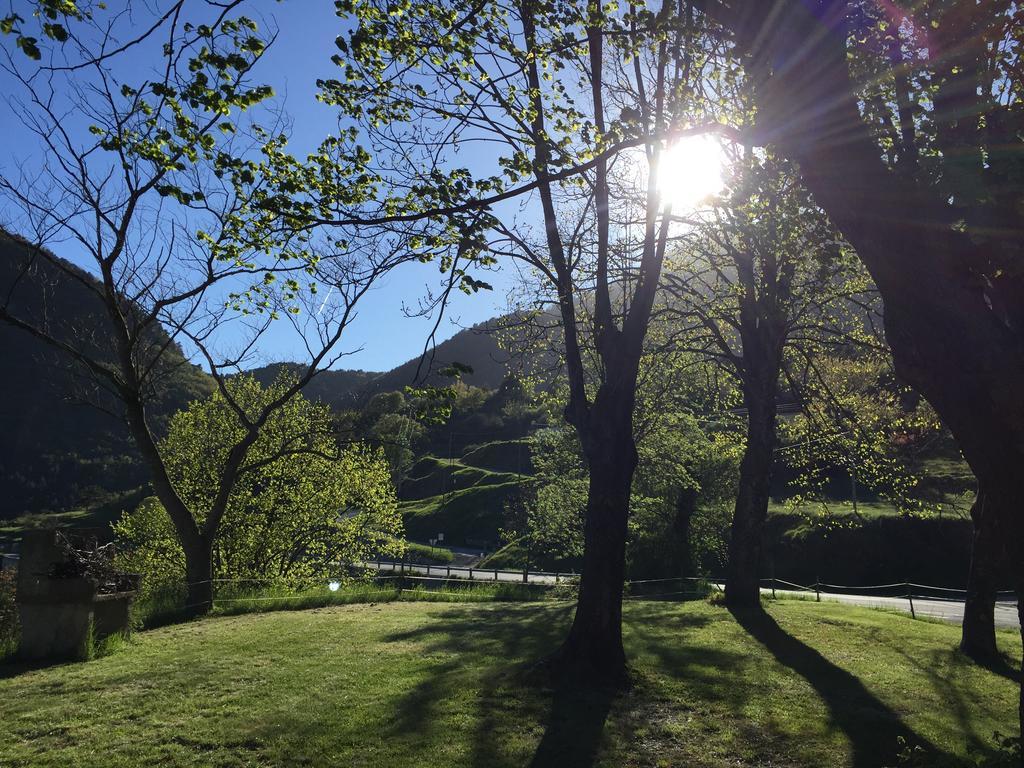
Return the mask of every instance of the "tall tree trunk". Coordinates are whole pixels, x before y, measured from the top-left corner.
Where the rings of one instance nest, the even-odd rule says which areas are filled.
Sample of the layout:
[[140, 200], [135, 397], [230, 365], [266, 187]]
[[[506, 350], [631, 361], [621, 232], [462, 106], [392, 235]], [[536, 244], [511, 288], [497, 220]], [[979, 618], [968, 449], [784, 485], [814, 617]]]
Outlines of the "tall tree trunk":
[[591, 426], [584, 447], [589, 466], [589, 481], [584, 538], [584, 554], [577, 608], [569, 635], [555, 658], [556, 673], [578, 684], [620, 686], [628, 682], [621, 624], [627, 526], [631, 488], [637, 457], [632, 428], [632, 396], [621, 398], [622, 402], [608, 403], [604, 391], [597, 396], [590, 415]]
[[880, 151], [858, 110], [856, 88], [848, 72], [846, 0], [749, 2], [729, 4], [705, 3], [734, 29], [739, 47], [747, 56], [761, 110], [758, 119], [762, 137], [798, 163], [805, 184], [845, 236], [869, 270], [884, 300], [886, 333], [898, 374], [927, 398], [950, 429], [988, 498], [992, 535], [1017, 587], [1024, 584], [1024, 516], [1019, 495], [1013, 492], [1024, 460], [1024, 274], [1009, 266], [1008, 243], [974, 239], [956, 225], [960, 216], [932, 191], [890, 172], [881, 161]]
[[[1015, 582], [1018, 600], [1018, 618], [1022, 643], [1024, 647], [1024, 579], [1019, 579]], [[1018, 711], [1021, 730], [1022, 742], [1024, 742], [1024, 655], [1022, 655], [1020, 674], [1021, 684], [1019, 694], [1019, 704]], [[1024, 743], [1020, 747], [1024, 752]]]
[[186, 599], [184, 609], [187, 615], [195, 616], [207, 614], [213, 606], [212, 560], [213, 534], [206, 534], [199, 529], [191, 512], [175, 489], [154, 437], [149, 428], [144, 407], [140, 397], [125, 398], [125, 410], [127, 422], [143, 460], [149, 469], [154, 492], [171, 519], [185, 556], [186, 578]]
[[186, 569], [186, 588], [185, 613], [189, 616], [200, 616], [209, 613], [213, 606], [214, 587], [213, 582], [212, 549], [212, 542], [207, 541], [205, 537], [200, 537], [183, 547], [185, 555]]
[[692, 577], [696, 575], [696, 569], [692, 549], [691, 536], [693, 517], [696, 510], [697, 496], [696, 490], [692, 488], [682, 488], [676, 502], [676, 515], [673, 525], [677, 548], [682, 552], [679, 563], [681, 575], [685, 577]]
[[998, 544], [994, 537], [991, 525], [986, 519], [986, 496], [980, 489], [971, 511], [974, 527], [970, 567], [962, 628], [961, 650], [975, 660], [985, 663], [994, 661], [998, 654], [996, 642], [994, 615], [1000, 560]]
[[774, 451], [776, 438], [775, 386], [773, 380], [760, 384], [744, 384], [744, 401], [748, 412], [747, 441], [740, 467], [739, 482], [731, 532], [725, 591], [727, 604], [734, 607], [747, 609], [760, 606], [760, 562], [764, 525], [766, 520], [774, 462]]

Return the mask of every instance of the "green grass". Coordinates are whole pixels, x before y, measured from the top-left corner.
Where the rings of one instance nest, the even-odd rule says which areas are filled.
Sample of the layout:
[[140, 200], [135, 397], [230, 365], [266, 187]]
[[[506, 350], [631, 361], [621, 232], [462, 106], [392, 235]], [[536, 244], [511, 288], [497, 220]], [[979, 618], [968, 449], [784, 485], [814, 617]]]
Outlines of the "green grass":
[[520, 484], [517, 480], [494, 485], [485, 485], [457, 490], [451, 493], [400, 503], [407, 536], [417, 539], [430, 539], [444, 532], [446, 543], [457, 545], [467, 544], [469, 540], [498, 541], [499, 530], [504, 523], [504, 502], [519, 489]]
[[[863, 501], [857, 503], [858, 514], [867, 519], [879, 517], [895, 517], [900, 515], [899, 510], [893, 505], [885, 501]], [[832, 514], [840, 517], [853, 516], [852, 502], [848, 500], [829, 500], [828, 505]], [[787, 501], [773, 501], [769, 503], [769, 515], [790, 515], [795, 512]], [[808, 506], [808, 511], [817, 511], [817, 506]]]
[[[515, 602], [565, 598], [571, 594], [571, 584], [560, 588], [509, 582], [490, 582], [482, 580], [455, 580], [439, 584], [426, 578], [396, 577], [381, 577], [373, 581], [353, 581], [338, 584], [338, 590], [331, 590], [328, 581], [318, 579], [303, 587], [280, 585], [220, 585], [215, 593], [212, 614], [217, 616], [301, 610], [364, 603], [383, 603], [403, 601], [429, 602]], [[132, 612], [132, 624], [135, 629], [150, 629], [182, 621], [184, 617], [182, 606], [185, 600], [184, 585], [175, 585], [155, 592], [135, 602]]]
[[479, 467], [499, 472], [526, 473], [532, 472], [530, 441], [525, 439], [519, 440], [496, 441], [472, 447], [462, 456], [462, 462], [468, 465]]
[[412, 542], [406, 542], [406, 560], [410, 562], [436, 564], [448, 564], [454, 561], [454, 554], [449, 550], [442, 547], [433, 547], [429, 545]]
[[[904, 514], [896, 506], [885, 500], [876, 501], [858, 501], [857, 512], [860, 517], [868, 520], [883, 517], [899, 517]], [[970, 500], [962, 497], [957, 497], [947, 494], [943, 499], [945, 517], [961, 517], [970, 507]], [[829, 511], [833, 516], [841, 518], [853, 518], [853, 505], [851, 500], [833, 500], [828, 500]], [[801, 510], [794, 510], [787, 501], [778, 501], [774, 500], [769, 502], [768, 515], [786, 515], [799, 514]], [[804, 511], [817, 513], [821, 508], [816, 505], [808, 505]]]
[[479, 568], [507, 569], [518, 569], [522, 568], [527, 556], [526, 549], [519, 538], [514, 541], [508, 543], [479, 562]]
[[495, 470], [490, 468], [471, 465], [460, 460], [449, 460], [426, 455], [416, 463], [410, 470], [400, 489], [401, 499], [417, 499], [426, 498], [448, 492], [483, 486], [496, 485], [519, 481], [526, 476], [512, 471]]
[[[958, 628], [844, 606], [797, 602], [772, 603], [769, 620], [741, 624], [726, 610], [700, 602], [681, 604], [629, 602], [625, 608], [625, 637], [636, 683], [628, 694], [552, 692], [532, 663], [556, 647], [570, 620], [570, 604], [444, 604], [414, 602], [341, 606], [310, 610], [213, 618], [138, 634], [112, 655], [85, 663], [33, 670], [0, 669], [0, 763], [6, 766], [380, 766], [575, 766], [595, 764], [603, 766], [892, 766], [899, 736], [933, 751], [926, 765], [967, 765], [967, 751], [991, 748], [994, 731], [1015, 732], [1016, 689], [1009, 677], [968, 664], [955, 650]], [[1000, 633], [1000, 641], [1015, 658], [1021, 649], [1015, 635]]]

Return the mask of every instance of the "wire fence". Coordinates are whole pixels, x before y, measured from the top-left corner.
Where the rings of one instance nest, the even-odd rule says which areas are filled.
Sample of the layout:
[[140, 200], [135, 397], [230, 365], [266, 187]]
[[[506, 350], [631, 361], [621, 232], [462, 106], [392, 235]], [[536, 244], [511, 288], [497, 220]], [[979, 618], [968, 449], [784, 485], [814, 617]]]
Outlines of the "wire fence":
[[[550, 599], [575, 600], [579, 575], [573, 572], [513, 570], [450, 565], [419, 564], [397, 561], [375, 560], [352, 565], [350, 570], [372, 573], [372, 583], [379, 585], [391, 583], [391, 588], [380, 590], [378, 594], [391, 594], [401, 599], [403, 590], [463, 590], [488, 586], [525, 590], [515, 594], [506, 592], [505, 596], [514, 599]], [[907, 582], [855, 586], [818, 582], [806, 585], [775, 578], [761, 580], [762, 592], [773, 597], [813, 596], [816, 601], [845, 599], [867, 607], [888, 608], [908, 612], [914, 618], [921, 614], [953, 619], [958, 612], [937, 608], [936, 603], [963, 603], [967, 595], [966, 590]], [[667, 578], [629, 580], [624, 583], [623, 601], [667, 601], [700, 598], [725, 589], [725, 580], [711, 577], [671, 577]], [[1013, 591], [999, 591], [995, 597], [1005, 608], [1011, 607], [1018, 598]], [[244, 597], [215, 598], [215, 603], [243, 603], [252, 598]], [[261, 596], [258, 601], [289, 600], [293, 596]]]
[[[515, 570], [468, 566], [424, 564], [377, 559], [353, 564], [336, 564], [336, 575], [285, 579], [249, 578], [219, 578], [195, 584], [210, 584], [214, 607], [268, 604], [291, 604], [298, 607], [369, 601], [377, 599], [429, 598], [423, 592], [441, 592], [434, 598], [464, 599], [470, 591], [487, 598], [480, 588], [488, 588], [492, 597], [521, 600], [536, 599], [575, 600], [579, 577], [576, 572]], [[950, 613], [935, 609], [934, 603], [964, 603], [968, 590], [907, 582], [852, 586], [822, 582], [806, 585], [772, 577], [761, 580], [762, 592], [773, 597], [804, 596], [820, 601], [847, 598], [862, 605], [907, 610], [915, 619], [923, 602], [927, 603], [924, 613], [952, 618]], [[725, 579], [704, 576], [629, 580], [623, 583], [624, 601], [657, 600], [683, 600], [725, 591]], [[1014, 591], [998, 591], [996, 595], [997, 602], [1008, 609], [1019, 599]], [[185, 584], [175, 584], [179, 597], [184, 597]], [[185, 604], [185, 611], [200, 604]], [[177, 601], [180, 610], [184, 600]]]

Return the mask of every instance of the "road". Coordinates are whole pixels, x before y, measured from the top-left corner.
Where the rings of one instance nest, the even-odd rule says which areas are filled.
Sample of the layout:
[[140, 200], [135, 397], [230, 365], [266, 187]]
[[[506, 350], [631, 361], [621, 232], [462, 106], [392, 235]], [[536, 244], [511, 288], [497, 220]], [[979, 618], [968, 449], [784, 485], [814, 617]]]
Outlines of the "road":
[[[471, 579], [481, 581], [523, 583], [523, 572], [517, 571], [472, 568], [454, 565], [449, 566], [404, 564], [404, 573], [418, 576], [436, 578]], [[893, 610], [911, 614], [910, 600], [903, 597], [887, 597], [829, 592], [822, 591], [821, 600], [866, 607]], [[955, 623], [963, 622], [963, 600], [943, 600], [914, 596], [913, 607], [915, 615], [932, 617]], [[996, 604], [995, 615], [996, 627], [1019, 627], [1016, 602], [1002, 600]], [[534, 572], [529, 572], [528, 583], [553, 585], [575, 575]], [[365, 566], [374, 568], [385, 574], [402, 572], [403, 567], [400, 563], [379, 562], [367, 562]], [[814, 592], [808, 591], [776, 589], [776, 595], [786, 597], [814, 598]], [[660, 593], [656, 588], [648, 595], [634, 595], [635, 598], [655, 597], [659, 594], [677, 594], [678, 584], [672, 587], [671, 580], [666, 580], [667, 589]], [[771, 594], [771, 588], [763, 588], [764, 594]], [[658, 582], [635, 582], [652, 585]], [[721, 590], [721, 584], [715, 584]]]
[[[893, 610], [911, 614], [910, 601], [906, 598], [872, 596], [821, 592], [821, 601], [829, 601], [866, 607]], [[963, 619], [965, 603], [961, 600], [941, 600], [922, 598], [915, 596], [913, 600], [914, 613], [918, 616], [926, 616], [940, 619], [959, 624]], [[1019, 626], [1016, 602], [1001, 601], [996, 604], [995, 613], [995, 623], [997, 627], [1011, 627], [1015, 628]], [[788, 590], [776, 590], [777, 595], [814, 599], [814, 592]], [[763, 593], [771, 594], [771, 589], [761, 589]]]

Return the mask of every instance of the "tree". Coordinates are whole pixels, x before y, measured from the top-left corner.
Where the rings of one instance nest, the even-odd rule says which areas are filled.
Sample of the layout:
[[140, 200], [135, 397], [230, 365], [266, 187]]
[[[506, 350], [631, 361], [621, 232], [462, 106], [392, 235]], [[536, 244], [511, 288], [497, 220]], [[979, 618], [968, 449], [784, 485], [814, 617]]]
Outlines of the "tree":
[[[724, 500], [733, 497], [739, 445], [731, 430], [723, 430], [715, 421], [703, 425], [695, 413], [707, 411], [718, 393], [708, 392], [705, 365], [699, 356], [678, 351], [670, 341], [674, 324], [662, 313], [651, 327], [640, 366], [633, 427], [638, 461], [632, 482], [626, 548], [626, 569], [631, 578], [655, 578], [718, 572], [726, 557], [720, 557], [719, 521]], [[524, 493], [507, 505], [505, 539], [528, 551], [530, 561], [548, 569], [577, 568], [583, 551], [588, 482], [586, 460], [577, 434], [571, 426], [551, 426], [534, 433], [529, 440], [533, 477], [524, 484]], [[560, 345], [560, 335], [549, 327], [546, 334], [538, 334], [529, 356], [547, 384], [536, 392], [535, 400], [547, 415], [548, 423], [556, 424], [568, 397], [564, 376], [549, 382], [543, 349]], [[593, 349], [588, 333], [579, 336], [584, 349]]]
[[[0, 304], [0, 320], [40, 339], [81, 367], [116, 400], [150, 475], [153, 490], [169, 516], [184, 553], [189, 606], [198, 614], [210, 608], [213, 546], [243, 468], [264, 427], [317, 373], [343, 357], [342, 338], [358, 303], [378, 278], [403, 262], [425, 258], [397, 233], [366, 232], [368, 239], [346, 240], [343, 228], [326, 239], [297, 226], [295, 215], [330, 212], [332, 204], [363, 199], [373, 191], [359, 176], [367, 154], [339, 138], [329, 138], [302, 162], [286, 152], [285, 124], [267, 104], [273, 90], [252, 77], [273, 36], [236, 11], [241, 2], [207, 3], [201, 22], [184, 18], [185, 4], [179, 1], [137, 35], [134, 15], [41, 0], [37, 5], [48, 43], [28, 35], [23, 19], [7, 20], [0, 31], [13, 35], [20, 53], [3, 49], [3, 69], [21, 86], [19, 115], [41, 143], [42, 162], [26, 162], [18, 177], [0, 177], [0, 195], [32, 245], [19, 269], [31, 271], [44, 262], [64, 280], [77, 280], [92, 294], [110, 322], [102, 347], [77, 344], [42, 305], [18, 312], [18, 279]], [[222, 466], [217, 492], [202, 509], [193, 507], [177, 487], [154, 432], [151, 410], [175, 344], [201, 362], [243, 427]], [[286, 323], [307, 358], [294, 379], [253, 412], [237, 402], [226, 382], [253, 356], [265, 331], [276, 321]], [[42, 246], [53, 241], [74, 243], [98, 279], [88, 282]], [[120, 54], [139, 45], [153, 50], [154, 70], [145, 74], [118, 64]], [[67, 113], [82, 115], [89, 128], [78, 132]], [[261, 108], [268, 125], [243, 118]], [[438, 235], [436, 255], [449, 243]]]
[[[1024, 515], [1020, 514], [1018, 473], [1024, 457], [1024, 310], [1024, 273], [1021, 269], [1021, 97], [1024, 87], [1017, 59], [1021, 41], [1021, 7], [1011, 2], [930, 3], [904, 10], [901, 4], [887, 4], [886, 27], [901, 58], [911, 51], [913, 63], [886, 61], [859, 42], [877, 39], [861, 26], [869, 16], [852, 14], [857, 4], [842, 0], [719, 3], [709, 0], [701, 6], [730, 29], [753, 83], [760, 109], [756, 134], [799, 165], [803, 180], [869, 270], [884, 300], [886, 334], [900, 377], [924, 395], [950, 429], [978, 481], [975, 543], [964, 642], [969, 651], [987, 648], [990, 637], [985, 617], [992, 592], [995, 568], [1005, 563], [1019, 592], [1024, 590]], [[877, 135], [861, 110], [863, 90], [850, 64], [861, 56], [891, 77], [898, 93], [886, 105], [886, 115], [896, 111], [907, 172], [888, 167]], [[907, 100], [908, 73], [918, 73], [928, 89], [916, 103]], [[935, 168], [913, 167], [922, 145], [934, 152]], [[982, 639], [976, 641], [970, 623], [980, 617]], [[934, 128], [934, 143], [920, 137], [921, 128]], [[1019, 711], [1024, 724], [1024, 687]]]
[[[329, 409], [297, 395], [273, 413], [247, 454], [213, 543], [213, 579], [237, 579], [296, 585], [311, 578], [338, 574], [338, 564], [361, 561], [376, 553], [402, 554], [402, 524], [387, 462], [381, 452], [357, 443], [338, 448]], [[160, 449], [175, 487], [191, 509], [212, 509], [232, 447], [245, 435], [245, 426], [230, 403], [218, 392], [174, 415]], [[157, 498], [150, 498], [114, 526], [125, 567], [145, 574], [149, 589], [182, 584], [186, 571], [185, 555], [168, 516]], [[288, 389], [291, 383], [284, 379], [265, 389], [249, 376], [232, 377], [226, 388], [250, 418]]]
[[[561, 650], [551, 660], [556, 671], [583, 680], [619, 683], [627, 678], [621, 634], [621, 603], [630, 491], [637, 460], [632, 425], [637, 375], [672, 220], [671, 204], [662, 199], [657, 175], [661, 157], [673, 141], [718, 125], [690, 107], [708, 55], [694, 43], [701, 30], [693, 17], [674, 18], [668, 4], [658, 13], [634, 6], [619, 10], [596, 2], [482, 2], [467, 12], [455, 4], [416, 1], [404, 5], [400, 14], [379, 0], [340, 3], [341, 14], [352, 19], [352, 30], [339, 38], [336, 62], [345, 74], [322, 82], [324, 100], [337, 105], [375, 146], [379, 182], [392, 193], [377, 207], [351, 207], [333, 218], [335, 224], [441, 222], [459, 233], [462, 246], [450, 273], [455, 284], [466, 256], [516, 259], [526, 264], [546, 286], [561, 318], [569, 396], [564, 416], [577, 433], [589, 469], [583, 573], [574, 623]], [[486, 148], [493, 168], [476, 173], [459, 166], [454, 153], [461, 148]], [[598, 363], [590, 379], [579, 337], [582, 326], [590, 330]], [[525, 223], [522, 211], [543, 221], [539, 232]], [[592, 311], [584, 306], [583, 296], [593, 296]]]
[[725, 595], [729, 605], [747, 609], [760, 607], [760, 552], [778, 446], [777, 406], [782, 394], [801, 400], [800, 375], [827, 348], [859, 344], [871, 347], [869, 330], [875, 318], [870, 285], [821, 212], [809, 198], [786, 163], [768, 153], [747, 152], [737, 161], [731, 196], [698, 221], [681, 241], [664, 278], [667, 314], [679, 319], [678, 338], [686, 348], [706, 355], [737, 381], [746, 413], [746, 438], [733, 515]]

